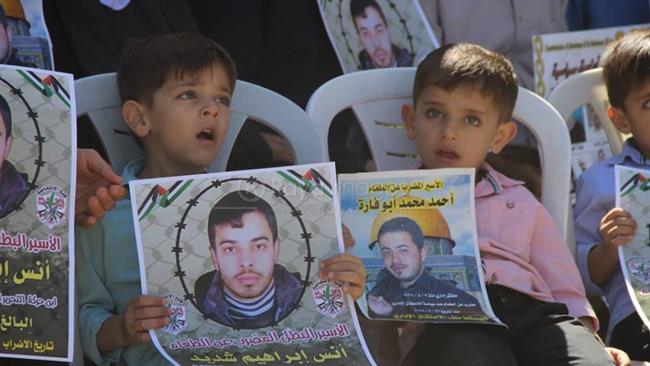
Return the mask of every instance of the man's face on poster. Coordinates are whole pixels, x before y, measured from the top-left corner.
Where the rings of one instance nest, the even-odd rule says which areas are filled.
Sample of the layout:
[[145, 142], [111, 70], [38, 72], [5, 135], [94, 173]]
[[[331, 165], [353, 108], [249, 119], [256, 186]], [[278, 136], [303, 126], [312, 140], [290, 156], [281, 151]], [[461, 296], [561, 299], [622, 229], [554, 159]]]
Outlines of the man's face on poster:
[[0, 62], [4, 62], [8, 57], [11, 50], [11, 31], [6, 27], [0, 23]]
[[233, 293], [242, 298], [253, 298], [259, 296], [267, 289], [273, 278], [274, 267], [279, 255], [279, 240], [274, 241], [271, 229], [264, 215], [256, 211], [244, 214], [241, 219], [242, 227], [234, 227], [228, 224], [214, 226], [214, 242], [211, 247], [211, 257], [215, 269], [220, 272], [224, 285]]
[[417, 280], [422, 272], [424, 260], [426, 256], [426, 248], [419, 249], [412, 239], [411, 234], [405, 231], [385, 232], [379, 239], [379, 243], [383, 260], [386, 268], [394, 277], [404, 284], [409, 284]]
[[375, 7], [370, 6], [365, 9], [365, 18], [362, 14], [354, 18], [356, 29], [362, 44], [369, 56], [372, 62], [376, 68], [383, 68], [388, 67], [393, 63], [392, 41], [386, 24]]
[[0, 170], [4, 163], [4, 161], [8, 158], [9, 152], [11, 148], [12, 138], [8, 137], [6, 129], [4, 122], [0, 116]]

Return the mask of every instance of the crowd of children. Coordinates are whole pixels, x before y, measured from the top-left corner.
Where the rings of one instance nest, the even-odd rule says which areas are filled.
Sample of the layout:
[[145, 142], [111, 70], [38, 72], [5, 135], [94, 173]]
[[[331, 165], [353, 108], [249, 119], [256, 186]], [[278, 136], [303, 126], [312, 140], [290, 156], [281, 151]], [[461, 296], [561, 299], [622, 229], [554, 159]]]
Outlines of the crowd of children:
[[[579, 178], [576, 209], [577, 265], [552, 218], [521, 182], [510, 179], [484, 162], [487, 154], [498, 154], [518, 131], [511, 119], [518, 91], [517, 77], [510, 62], [502, 55], [473, 44], [451, 44], [435, 50], [419, 64], [414, 81], [413, 104], [403, 106], [402, 113], [406, 134], [416, 145], [423, 169], [463, 167], [476, 169], [475, 205], [479, 246], [491, 307], [508, 328], [463, 324], [448, 325], [392, 322], [388, 327], [374, 328], [393, 336], [370, 336], [368, 340], [398, 340], [368, 345], [378, 364], [460, 365], [626, 365], [632, 359], [650, 360], [650, 334], [631, 305], [617, 260], [617, 247], [629, 242], [637, 227], [630, 214], [614, 206], [614, 164], [645, 167], [650, 148], [650, 55], [650, 31], [632, 32], [610, 46], [603, 60], [604, 76], [611, 104], [609, 115], [618, 130], [632, 135], [619, 155], [593, 166]], [[131, 44], [124, 53], [118, 74], [124, 119], [146, 152], [146, 158], [126, 165], [121, 181], [113, 176], [108, 188], [89, 177], [79, 189], [97, 193], [80, 202], [79, 224], [76, 249], [79, 320], [85, 355], [100, 366], [119, 361], [131, 365], [165, 364], [164, 360], [152, 345], [147, 331], [165, 326], [169, 312], [160, 297], [142, 295], [129, 200], [118, 185], [133, 179], [201, 173], [215, 158], [229, 126], [229, 106], [236, 79], [236, 70], [228, 54], [217, 44], [198, 35], [181, 34], [156, 37]], [[321, 262], [321, 276], [345, 281], [347, 291], [356, 299], [363, 293], [365, 272], [359, 259], [345, 253]], [[595, 333], [600, 324], [587, 300], [584, 282], [590, 291], [605, 294], [612, 313], [607, 342], [615, 348], [607, 348]], [[346, 246], [354, 245], [354, 240], [344, 228]]]

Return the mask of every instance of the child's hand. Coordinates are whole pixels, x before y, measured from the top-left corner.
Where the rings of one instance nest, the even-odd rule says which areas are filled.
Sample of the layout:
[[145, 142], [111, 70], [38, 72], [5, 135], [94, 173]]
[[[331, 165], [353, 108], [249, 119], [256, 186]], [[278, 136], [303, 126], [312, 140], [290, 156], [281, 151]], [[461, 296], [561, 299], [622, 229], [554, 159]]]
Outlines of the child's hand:
[[344, 224], [342, 224], [342, 229], [344, 245], [345, 249], [347, 249], [355, 245], [356, 242], [353, 237], [348, 227]]
[[631, 365], [631, 361], [628, 355], [623, 351], [619, 349], [610, 347], [605, 347], [605, 349], [609, 355], [614, 361], [617, 366], [626, 366]]
[[609, 211], [601, 220], [599, 232], [601, 237], [601, 244], [605, 250], [615, 256], [618, 247], [629, 243], [632, 239], [635, 233], [637, 225], [635, 221], [628, 212], [620, 208], [616, 207]]
[[358, 299], [364, 292], [366, 272], [359, 258], [349, 254], [338, 254], [320, 262], [320, 268], [319, 275], [322, 279], [326, 278], [330, 280], [344, 282], [343, 291], [351, 295], [354, 300]]
[[124, 313], [122, 317], [124, 334], [129, 344], [137, 344], [151, 341], [148, 330], [161, 328], [169, 322], [169, 317], [172, 310], [165, 306], [165, 301], [161, 297], [155, 296], [141, 295], [130, 300], [127, 305]]

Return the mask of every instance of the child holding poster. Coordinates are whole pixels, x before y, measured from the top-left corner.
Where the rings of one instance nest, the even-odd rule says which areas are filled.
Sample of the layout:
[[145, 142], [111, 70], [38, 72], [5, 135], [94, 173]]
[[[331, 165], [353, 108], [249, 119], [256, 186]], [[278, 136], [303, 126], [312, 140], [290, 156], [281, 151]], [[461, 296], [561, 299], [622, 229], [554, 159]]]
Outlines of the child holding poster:
[[[420, 167], [427, 169], [462, 167], [476, 169], [475, 203], [479, 249], [484, 266], [488, 293], [492, 309], [509, 328], [469, 324], [424, 324], [407, 323], [400, 337], [401, 360], [409, 358], [423, 365], [435, 360], [436, 365], [484, 364], [489, 365], [609, 365], [614, 363], [591, 330], [597, 327], [597, 320], [585, 296], [579, 273], [567, 246], [549, 214], [521, 182], [512, 180], [497, 172], [484, 162], [487, 153], [498, 153], [516, 134], [516, 125], [510, 121], [517, 97], [517, 79], [511, 64], [501, 55], [473, 44], [453, 44], [435, 50], [418, 66], [413, 89], [413, 105], [403, 105], [402, 114], [408, 137], [414, 140], [422, 162]], [[618, 354], [617, 358], [620, 362], [625, 356]]]
[[615, 165], [647, 169], [650, 164], [647, 159], [650, 154], [650, 136], [648, 128], [648, 94], [650, 90], [650, 31], [632, 31], [609, 46], [602, 63], [603, 73], [611, 106], [608, 110], [609, 117], [620, 132], [633, 135], [624, 144], [621, 153], [607, 160], [596, 163], [580, 176], [576, 189], [576, 203], [574, 211], [576, 229], [577, 259], [582, 276], [589, 292], [605, 296], [610, 310], [608, 343], [626, 351], [633, 359], [650, 361], [650, 333], [635, 310], [626, 288], [624, 276], [619, 265], [618, 248], [631, 242], [638, 225], [628, 212], [616, 206]]
[[[135, 42], [125, 49], [118, 73], [118, 84], [123, 104], [123, 116], [129, 127], [146, 151], [146, 159], [133, 161], [126, 165], [123, 174], [123, 182], [141, 178], [163, 177], [201, 173], [215, 158], [220, 149], [229, 126], [230, 103], [236, 80], [236, 71], [231, 58], [223, 48], [206, 38], [191, 34], [172, 34]], [[148, 330], [161, 328], [169, 322], [170, 310], [161, 297], [142, 295], [136, 243], [130, 198], [118, 203], [115, 209], [107, 213], [103, 220], [90, 229], [77, 231], [77, 254], [79, 323], [85, 354], [98, 365], [107, 365], [114, 362], [124, 362], [129, 365], [145, 365], [168, 364], [151, 343]], [[322, 274], [331, 279], [347, 281], [350, 294], [359, 293], [354, 288], [363, 288], [363, 269], [359, 262], [340, 254], [322, 266]]]

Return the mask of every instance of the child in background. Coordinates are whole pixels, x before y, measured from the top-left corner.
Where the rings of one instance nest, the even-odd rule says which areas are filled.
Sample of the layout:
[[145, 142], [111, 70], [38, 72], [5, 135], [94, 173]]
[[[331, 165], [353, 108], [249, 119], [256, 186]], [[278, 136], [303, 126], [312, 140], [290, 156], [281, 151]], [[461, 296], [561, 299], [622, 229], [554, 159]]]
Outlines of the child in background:
[[633, 135], [625, 142], [621, 152], [609, 159], [597, 162], [581, 175], [576, 185], [576, 204], [574, 209], [578, 267], [589, 292], [605, 296], [610, 310], [610, 316], [607, 339], [609, 344], [627, 352], [632, 359], [650, 361], [650, 333], [636, 312], [628, 294], [618, 258], [618, 247], [631, 242], [638, 225], [626, 210], [615, 207], [615, 164], [645, 169], [650, 169], [650, 162], [646, 157], [650, 156], [650, 35], [647, 30], [630, 32], [620, 39], [612, 43], [606, 51], [601, 64], [610, 103], [608, 114], [617, 129], [623, 133]]

